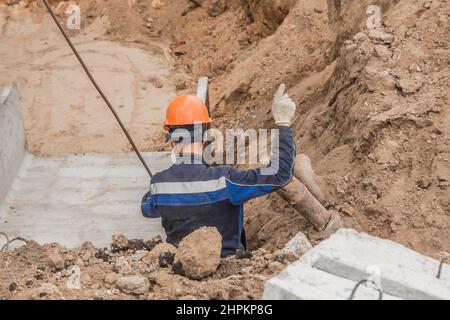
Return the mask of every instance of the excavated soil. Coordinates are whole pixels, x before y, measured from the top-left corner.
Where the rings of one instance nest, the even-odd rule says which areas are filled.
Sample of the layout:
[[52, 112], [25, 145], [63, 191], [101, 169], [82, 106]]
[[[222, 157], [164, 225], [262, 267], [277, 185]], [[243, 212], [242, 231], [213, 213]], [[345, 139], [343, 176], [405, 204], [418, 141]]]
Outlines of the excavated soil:
[[[24, 108], [23, 113], [27, 134], [28, 149], [34, 154], [49, 155], [71, 153], [131, 151], [129, 143], [107, 107], [84, 73], [75, 57], [57, 29], [54, 23], [43, 8], [24, 8], [26, 2], [21, 2], [22, 6], [0, 6], [0, 32], [2, 40], [0, 46], [0, 64], [2, 71], [0, 86], [12, 81], [17, 83]], [[90, 24], [83, 27], [81, 32], [73, 30], [68, 33], [100, 86], [108, 97], [126, 126], [141, 149], [151, 150], [162, 140], [161, 125], [165, 115], [165, 107], [175, 94], [175, 84], [171, 76], [171, 58], [166, 44], [150, 40], [141, 42], [138, 38], [124, 38], [114, 41], [109, 37], [110, 27], [114, 22], [106, 16], [100, 16], [92, 19]], [[116, 8], [116, 12], [120, 12], [120, 8]], [[58, 12], [65, 13], [61, 8]]]
[[193, 280], [185, 276], [182, 268], [177, 268], [173, 261], [177, 259], [177, 249], [167, 244], [161, 244], [161, 239], [157, 238], [147, 241], [138, 240], [130, 241], [123, 236], [115, 236], [111, 248], [96, 248], [90, 243], [85, 243], [79, 248], [69, 250], [57, 244], [47, 244], [42, 246], [32, 241], [14, 251], [0, 252], [0, 297], [4, 299], [31, 299], [35, 300], [70, 299], [118, 300], [123, 299], [188, 299], [253, 300], [262, 298], [264, 281], [280, 272], [294, 257], [278, 252], [271, 253], [264, 249], [259, 249], [251, 254], [247, 252], [231, 258], [221, 259], [220, 264], [215, 273], [201, 280]]
[[[104, 51], [137, 48], [139, 59], [149, 59], [150, 68], [132, 66], [134, 78], [135, 117], [129, 116], [126, 122], [144, 150], [164, 150], [162, 135], [145, 108], [163, 108], [162, 102], [153, 103], [153, 97], [140, 92], [141, 81], [154, 73], [154, 58], [164, 56], [155, 52], [155, 45], [171, 48], [161, 63], [170, 62], [158, 79], [147, 79], [157, 87], [173, 85], [178, 93], [194, 92], [197, 77], [207, 75], [211, 78], [212, 115], [218, 128], [269, 128], [273, 126], [270, 109], [273, 94], [280, 83], [285, 82], [298, 106], [294, 127], [298, 151], [311, 157], [316, 174], [322, 179], [328, 209], [339, 211], [348, 227], [395, 241], [436, 258], [444, 251], [450, 251], [450, 111], [449, 107], [450, 57], [450, 2], [445, 0], [277, 1], [273, 0], [133, 1], [83, 1], [77, 1], [81, 5], [83, 34], [72, 34], [81, 44], [88, 58], [90, 50], [97, 50], [96, 57], [103, 57]], [[100, 102], [95, 103], [96, 120], [105, 119], [100, 128], [105, 137], [95, 137], [96, 124], [85, 115], [81, 123], [71, 104], [58, 99], [58, 80], [64, 72], [43, 53], [53, 52], [70, 55], [56, 29], [51, 27], [42, 5], [21, 0], [21, 5], [9, 6], [9, 10], [22, 10], [21, 14], [48, 23], [48, 47], [26, 35], [14, 34], [5, 27], [12, 18], [0, 22], [0, 31], [10, 35], [10, 43], [20, 43], [21, 37], [30, 41], [31, 50], [23, 41], [23, 53], [16, 55], [7, 51], [2, 38], [0, 53], [11, 60], [0, 59], [0, 63], [9, 75], [19, 72], [18, 82], [26, 87], [32, 69], [45, 75], [50, 83], [38, 82], [43, 91], [48, 86], [53, 100], [47, 102], [45, 92], [35, 97], [31, 89], [24, 105], [29, 144], [35, 153], [101, 151], [118, 151], [127, 149], [126, 143]], [[254, 260], [227, 259], [221, 262], [235, 271], [198, 282], [170, 274], [169, 270], [142, 271], [150, 280], [151, 293], [139, 297], [158, 298], [174, 297], [221, 298], [260, 298], [263, 277], [277, 273], [278, 268], [270, 267], [273, 260], [261, 257], [280, 248], [299, 231], [304, 231], [315, 244], [317, 235], [310, 225], [275, 194], [252, 202], [246, 206], [246, 227], [251, 249], [257, 249]], [[12, 282], [22, 284], [49, 250], [72, 251], [49, 245], [28, 244], [22, 251], [2, 253], [1, 264], [11, 266], [2, 278], [1, 291], [5, 297], [21, 297], [8, 289]], [[101, 277], [112, 264], [92, 259], [99, 273], [89, 274], [93, 285], [75, 293], [59, 288], [64, 297], [96, 297], [94, 291], [103, 290]], [[85, 111], [87, 107], [79, 97], [82, 88], [95, 99], [95, 94], [80, 72], [67, 91]], [[381, 30], [367, 30], [368, 5], [377, 5], [383, 10]], [[117, 106], [129, 91], [114, 92], [114, 80], [103, 85]], [[100, 34], [88, 35], [89, 28], [96, 29], [102, 20], [109, 23]], [[50, 281], [55, 275], [48, 269], [42, 281]], [[131, 86], [129, 79], [119, 77], [123, 86]], [[65, 66], [75, 73], [75, 61]], [[72, 256], [78, 256], [85, 248], [73, 250]], [[145, 58], [140, 53], [151, 52], [152, 58]], [[114, 253], [113, 260], [121, 257], [125, 253]], [[209, 288], [226, 288], [211, 293]], [[100, 61], [105, 69], [113, 67]], [[56, 107], [64, 111], [57, 115]], [[108, 298], [125, 296], [112, 294]], [[37, 85], [30, 82], [29, 89]]]

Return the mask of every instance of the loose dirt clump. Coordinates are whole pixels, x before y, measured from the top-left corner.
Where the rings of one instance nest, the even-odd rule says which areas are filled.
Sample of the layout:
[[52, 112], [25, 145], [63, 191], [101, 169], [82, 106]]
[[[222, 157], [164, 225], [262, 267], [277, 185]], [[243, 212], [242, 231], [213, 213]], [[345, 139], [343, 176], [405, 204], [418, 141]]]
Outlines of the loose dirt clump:
[[[41, 245], [29, 240], [25, 245], [12, 251], [0, 252], [0, 299], [93, 299], [98, 300], [109, 299], [259, 299], [262, 295], [264, 281], [280, 272], [293, 258], [281, 252], [270, 253], [262, 248], [245, 257], [231, 257], [220, 260], [220, 244], [217, 250], [210, 250], [213, 257], [209, 258], [206, 251], [201, 255], [201, 262], [211, 266], [211, 261], [217, 261], [218, 265], [213, 266], [215, 270], [211, 275], [212, 267], [208, 269], [208, 277], [205, 272], [201, 274], [202, 280], [194, 280], [190, 277], [176, 274], [170, 266], [175, 258], [183, 261], [188, 274], [192, 270], [194, 276], [199, 275], [199, 269], [189, 265], [193, 260], [184, 259], [188, 254], [166, 243], [160, 243], [151, 250], [114, 250], [110, 248], [96, 248], [89, 242], [76, 249], [68, 249], [56, 244]], [[200, 238], [206, 234], [211, 237], [206, 242], [208, 246], [215, 241], [217, 231], [210, 229], [203, 229], [189, 236], [185, 242]], [[192, 244], [192, 250], [196, 252], [196, 257], [200, 257], [197, 249], [205, 247], [201, 244]], [[123, 243], [129, 242], [122, 236], [114, 236], [115, 241], [120, 238]], [[154, 238], [143, 242], [155, 242]], [[104, 255], [108, 255], [108, 259], [104, 259]], [[111, 247], [118, 245], [114, 242]]]
[[220, 263], [220, 259], [222, 247], [222, 237], [216, 228], [205, 228], [205, 227], [197, 230], [182, 240], [179, 245], [178, 252], [176, 255], [176, 263], [179, 263], [186, 276], [199, 280], [213, 274], [217, 269]]
[[142, 250], [152, 251], [155, 247], [163, 242], [162, 238], [158, 236], [153, 239], [146, 241], [139, 239], [134, 239], [130, 240], [125, 236], [121, 234], [113, 236], [111, 247], [111, 251], [114, 253], [123, 251], [125, 252], [129, 250], [135, 250], [133, 251]]

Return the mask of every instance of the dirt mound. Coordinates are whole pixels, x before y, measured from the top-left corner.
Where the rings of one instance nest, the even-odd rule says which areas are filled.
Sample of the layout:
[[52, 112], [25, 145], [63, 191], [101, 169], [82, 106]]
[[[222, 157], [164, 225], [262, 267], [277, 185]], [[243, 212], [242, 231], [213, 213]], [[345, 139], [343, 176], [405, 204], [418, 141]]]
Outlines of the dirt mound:
[[[303, 71], [294, 75], [283, 71], [278, 81], [264, 74], [274, 71], [268, 63], [265, 70], [244, 73], [248, 79], [245, 95], [231, 99], [224, 109], [239, 113], [236, 119], [249, 119], [253, 113], [257, 121], [269, 124], [269, 98], [262, 98], [258, 93], [252, 94], [252, 88], [260, 88], [262, 79], [268, 79], [265, 88], [275, 88], [279, 81], [289, 82], [299, 104], [299, 112], [294, 128], [297, 135], [299, 148], [312, 158], [316, 172], [326, 180], [331, 195], [330, 208], [338, 209], [345, 218], [347, 226], [399, 242], [429, 255], [435, 255], [450, 249], [450, 213], [448, 203], [448, 177], [450, 173], [449, 153], [450, 121], [448, 108], [449, 90], [449, 40], [445, 35], [449, 30], [448, 16], [450, 12], [449, 2], [436, 0], [431, 5], [401, 1], [385, 13], [383, 30], [368, 32], [363, 27], [347, 29], [347, 34], [353, 31], [354, 36], [340, 43], [340, 34], [332, 30], [333, 22], [329, 21], [313, 39], [319, 43], [332, 40], [327, 46], [312, 46], [309, 63], [293, 59]], [[293, 236], [296, 230], [304, 230], [305, 224], [290, 208], [282, 209], [285, 205], [274, 196], [269, 200], [257, 200], [254, 207], [266, 207], [267, 211], [249, 209], [248, 224], [253, 246], [277, 247], [284, 242], [279, 237]], [[268, 52], [267, 57], [282, 62], [276, 70], [283, 70], [281, 66], [289, 66], [288, 70], [295, 70], [288, 56], [298, 54], [299, 48], [288, 45], [282, 57]], [[291, 43], [296, 40], [295, 33], [289, 31], [289, 15], [267, 46], [274, 49], [273, 43], [280, 38], [289, 38]], [[231, 94], [242, 89], [225, 81]], [[341, 7], [339, 20], [352, 11]], [[334, 8], [325, 7], [322, 12], [334, 12]], [[302, 8], [302, 16], [308, 16], [308, 12]], [[317, 11], [310, 10], [309, 14], [318, 15]], [[361, 13], [364, 9], [364, 3], [360, 3]], [[249, 64], [243, 62], [243, 69]], [[229, 79], [235, 79], [232, 72]], [[236, 104], [240, 107], [229, 107]]]
[[192, 280], [176, 273], [170, 265], [173, 261], [164, 264], [162, 257], [170, 252], [177, 258], [177, 249], [167, 244], [160, 244], [150, 250], [145, 249], [133, 250], [126, 243], [156, 243], [161, 239], [143, 240], [129, 240], [120, 236], [123, 250], [117, 250], [117, 241], [113, 242], [111, 248], [96, 248], [89, 242], [76, 249], [66, 249], [57, 244], [40, 245], [32, 241], [15, 251], [0, 252], [0, 298], [5, 299], [169, 299], [259, 299], [262, 295], [264, 280], [277, 274], [294, 258], [290, 255], [281, 252], [270, 253], [263, 249], [250, 253], [242, 253], [235, 257], [221, 259], [216, 272], [200, 281]]

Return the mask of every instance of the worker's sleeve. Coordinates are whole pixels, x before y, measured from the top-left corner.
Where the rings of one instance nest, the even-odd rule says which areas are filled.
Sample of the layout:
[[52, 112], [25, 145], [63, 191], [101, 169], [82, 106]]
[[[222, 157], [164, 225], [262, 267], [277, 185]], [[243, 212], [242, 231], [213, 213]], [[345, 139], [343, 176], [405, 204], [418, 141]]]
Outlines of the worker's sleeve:
[[279, 148], [274, 147], [272, 142], [272, 155], [270, 167], [266, 168], [251, 170], [241, 170], [231, 169], [227, 177], [226, 182], [230, 201], [235, 205], [241, 205], [246, 201], [254, 198], [266, 195], [279, 189], [289, 184], [293, 176], [293, 171], [296, 152], [296, 148], [293, 133], [291, 128], [283, 126], [278, 126], [279, 134]]
[[157, 212], [154, 205], [153, 196], [150, 191], [144, 195], [142, 199], [141, 206], [142, 215], [147, 218], [160, 218], [160, 216]]

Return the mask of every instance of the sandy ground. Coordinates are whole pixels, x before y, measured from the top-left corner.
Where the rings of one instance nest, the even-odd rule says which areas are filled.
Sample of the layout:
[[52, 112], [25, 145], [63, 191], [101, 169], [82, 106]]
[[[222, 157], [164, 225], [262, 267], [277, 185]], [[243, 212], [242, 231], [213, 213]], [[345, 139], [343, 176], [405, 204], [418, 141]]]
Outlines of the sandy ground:
[[[0, 9], [1, 21], [0, 66], [1, 70], [0, 86], [12, 81], [17, 82], [22, 98], [23, 110], [29, 150], [36, 154], [44, 154], [129, 151], [129, 144], [106, 105], [95, 90], [54, 24], [49, 15], [41, 9], [35, 9], [31, 15], [28, 9], [2, 5]], [[149, 42], [141, 45], [134, 42], [114, 42], [103, 39], [109, 24], [108, 18], [100, 17], [80, 32], [70, 31], [71, 37], [94, 76], [108, 97], [140, 148], [146, 150], [161, 138], [162, 126], [166, 106], [175, 93], [175, 88], [170, 76], [170, 57], [164, 44]]]
[[[222, 300], [250, 300], [261, 299], [265, 280], [280, 272], [284, 267], [296, 258], [280, 251], [272, 253], [264, 249], [220, 260], [219, 265], [214, 267], [215, 272], [204, 279], [194, 280], [183, 274], [183, 268], [175, 267], [179, 250], [167, 244], [159, 244], [161, 239], [152, 239], [146, 242], [130, 242], [122, 236], [118, 236], [110, 248], [96, 248], [88, 242], [75, 249], [66, 249], [57, 244], [49, 244], [42, 246], [32, 241], [18, 249], [8, 252], [0, 252], [0, 297], [7, 299], [57, 300], [64, 299], [117, 300], [143, 299]], [[196, 261], [210, 263], [209, 257], [199, 255]], [[201, 249], [201, 245], [195, 250]]]

